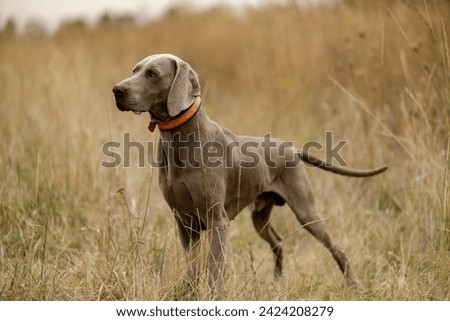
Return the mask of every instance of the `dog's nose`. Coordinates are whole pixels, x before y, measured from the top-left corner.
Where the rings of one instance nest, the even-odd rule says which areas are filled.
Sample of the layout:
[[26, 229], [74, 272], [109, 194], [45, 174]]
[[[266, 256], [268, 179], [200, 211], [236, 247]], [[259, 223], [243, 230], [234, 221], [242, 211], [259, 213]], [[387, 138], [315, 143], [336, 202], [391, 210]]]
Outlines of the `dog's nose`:
[[122, 97], [126, 94], [127, 90], [126, 88], [118, 85], [115, 85], [112, 90], [114, 94], [114, 96], [118, 97]]

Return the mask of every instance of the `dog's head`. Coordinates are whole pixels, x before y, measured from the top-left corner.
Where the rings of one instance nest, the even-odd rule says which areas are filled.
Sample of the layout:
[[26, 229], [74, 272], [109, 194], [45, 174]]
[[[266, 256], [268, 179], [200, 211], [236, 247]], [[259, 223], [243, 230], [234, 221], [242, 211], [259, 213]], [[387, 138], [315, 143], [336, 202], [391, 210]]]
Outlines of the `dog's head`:
[[144, 112], [149, 112], [153, 121], [157, 123], [161, 122], [165, 122], [176, 116], [193, 104], [196, 98], [200, 96], [201, 90], [197, 74], [189, 65], [176, 56], [168, 54], [156, 54], [148, 57], [139, 62], [134, 68], [132, 72], [132, 76], [120, 82], [113, 87], [113, 91], [117, 108], [122, 111], [131, 111], [137, 114]]

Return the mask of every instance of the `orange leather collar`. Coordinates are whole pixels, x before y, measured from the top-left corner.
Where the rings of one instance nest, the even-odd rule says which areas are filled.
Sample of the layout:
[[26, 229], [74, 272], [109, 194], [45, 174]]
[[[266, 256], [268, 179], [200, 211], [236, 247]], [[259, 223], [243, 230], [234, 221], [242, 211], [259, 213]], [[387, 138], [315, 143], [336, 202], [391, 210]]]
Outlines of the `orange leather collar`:
[[202, 98], [198, 97], [197, 98], [193, 104], [187, 111], [177, 118], [174, 119], [168, 122], [164, 122], [160, 123], [150, 122], [148, 128], [150, 132], [154, 131], [157, 124], [161, 131], [166, 131], [174, 129], [182, 125], [192, 118], [201, 106], [201, 99]]

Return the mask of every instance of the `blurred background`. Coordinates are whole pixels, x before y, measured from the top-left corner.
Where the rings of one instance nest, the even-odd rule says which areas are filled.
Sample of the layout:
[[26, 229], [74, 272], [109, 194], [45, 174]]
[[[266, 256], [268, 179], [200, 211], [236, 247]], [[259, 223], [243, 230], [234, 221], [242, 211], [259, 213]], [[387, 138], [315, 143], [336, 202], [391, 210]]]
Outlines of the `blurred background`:
[[[344, 248], [363, 287], [357, 291], [343, 287], [343, 278], [327, 250], [301, 228], [287, 207], [274, 209], [273, 224], [284, 238], [286, 277], [274, 282], [272, 250], [254, 232], [247, 210], [232, 223], [225, 287], [227, 300], [450, 300], [449, 124], [450, 105], [449, 66], [450, 2], [445, 0], [239, 1], [0, 1], [0, 233], [0, 300], [182, 300], [190, 298], [184, 290], [185, 265], [172, 214], [159, 193], [157, 171], [149, 166], [139, 167], [137, 149], [131, 151], [131, 167], [102, 168], [102, 145], [111, 140], [122, 143], [119, 152], [123, 155], [124, 133], [146, 146], [146, 156], [151, 155], [159, 133], [147, 132], [148, 116], [118, 112], [111, 91], [113, 85], [130, 75], [134, 64], [152, 53], [171, 52], [189, 63], [199, 74], [205, 110], [211, 118], [236, 133], [261, 136], [268, 133], [301, 147], [310, 140], [325, 144], [325, 132], [332, 131], [334, 142], [348, 141], [340, 154], [348, 165], [357, 169], [388, 165], [389, 171], [371, 179], [351, 179], [308, 168], [316, 199], [317, 210], [328, 223], [334, 241]], [[206, 297], [206, 286], [202, 284], [199, 298]], [[324, 157], [324, 150], [317, 150], [316, 156]]]
[[[243, 12], [248, 7], [258, 7], [272, 3], [285, 4], [292, 0], [152, 0], [131, 0], [127, 1], [113, 0], [99, 0], [95, 1], [83, 0], [79, 1], [75, 0], [66, 0], [62, 1], [52, 0], [28, 1], [30, 0], [5, 0], [0, 3], [0, 24], [4, 25], [8, 20], [13, 19], [17, 24], [20, 30], [27, 29], [31, 25], [36, 23], [41, 25], [48, 31], [55, 31], [61, 23], [67, 20], [81, 19], [91, 23], [96, 21], [100, 16], [111, 14], [122, 16], [132, 16], [137, 20], [144, 22], [160, 18], [164, 14], [170, 9], [179, 8], [202, 10], [207, 10], [216, 7], [227, 7], [231, 8], [236, 12]], [[294, 0], [298, 4], [304, 6], [336, 2], [336, 0]]]

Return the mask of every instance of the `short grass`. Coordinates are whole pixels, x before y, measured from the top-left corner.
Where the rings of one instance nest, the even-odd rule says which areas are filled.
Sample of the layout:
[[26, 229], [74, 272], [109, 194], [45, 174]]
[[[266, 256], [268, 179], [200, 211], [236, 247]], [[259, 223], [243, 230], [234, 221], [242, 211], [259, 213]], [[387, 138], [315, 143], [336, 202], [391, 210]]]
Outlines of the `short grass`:
[[[111, 86], [127, 76], [135, 63], [151, 53], [172, 52], [190, 63], [200, 76], [206, 110], [212, 118], [235, 132], [256, 135], [272, 134], [301, 146], [312, 139], [324, 143], [324, 131], [332, 131], [335, 140], [349, 140], [341, 154], [351, 167], [362, 168], [389, 165], [388, 172], [370, 179], [346, 178], [308, 168], [315, 193], [318, 211], [327, 222], [334, 241], [344, 248], [364, 289], [358, 290], [344, 288], [343, 278], [328, 252], [301, 227], [287, 208], [276, 208], [272, 222], [284, 237], [285, 275], [280, 281], [273, 278], [273, 258], [269, 247], [254, 232], [247, 210], [232, 223], [225, 277], [225, 300], [450, 300], [450, 251], [449, 168], [450, 60], [449, 56], [450, 6], [449, 1], [365, 1], [346, 1], [330, 6], [302, 9], [293, 4], [250, 10], [239, 17], [222, 8], [203, 13], [175, 11], [157, 22], [142, 25], [105, 19], [94, 27], [72, 22], [51, 36], [1, 34], [0, 47], [0, 300], [170, 300], [189, 299], [183, 287], [186, 268], [173, 217], [157, 187], [157, 170], [150, 168], [101, 168], [102, 146], [108, 140], [123, 142], [123, 132], [129, 132], [133, 141], [153, 142], [158, 136], [147, 132], [147, 117], [121, 113], [114, 107]], [[199, 298], [206, 298], [206, 286], [202, 284]]]

